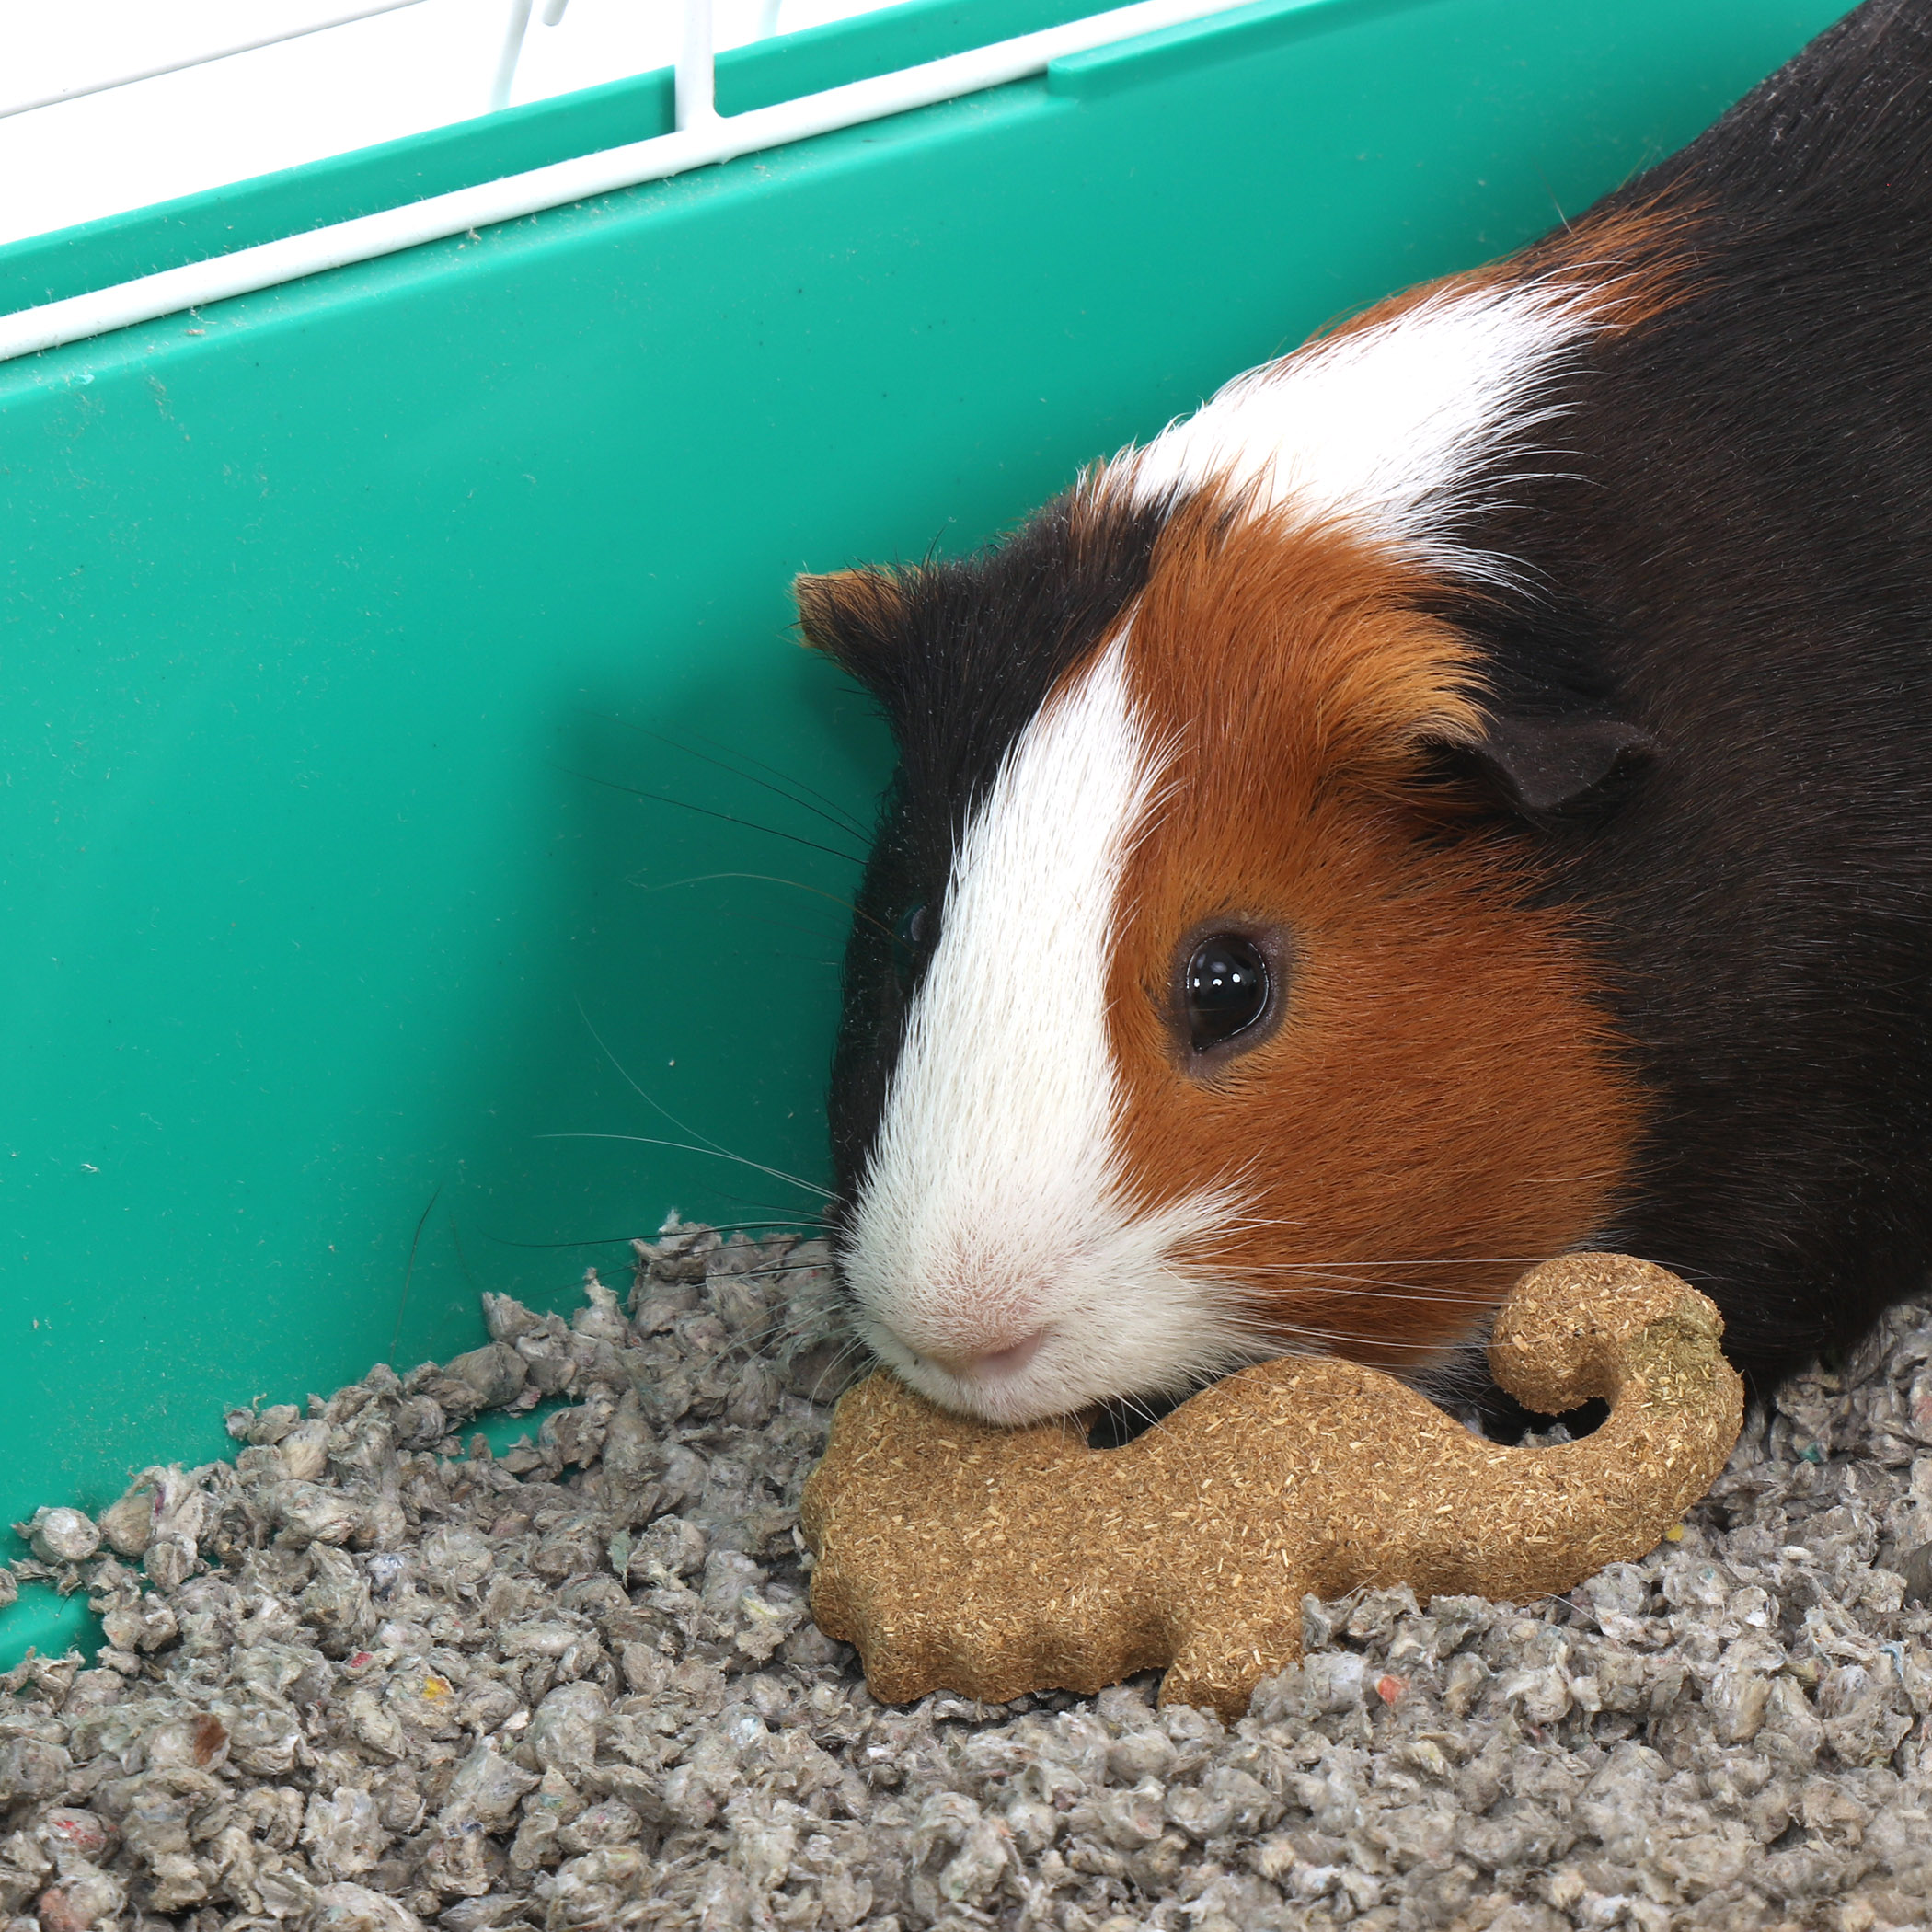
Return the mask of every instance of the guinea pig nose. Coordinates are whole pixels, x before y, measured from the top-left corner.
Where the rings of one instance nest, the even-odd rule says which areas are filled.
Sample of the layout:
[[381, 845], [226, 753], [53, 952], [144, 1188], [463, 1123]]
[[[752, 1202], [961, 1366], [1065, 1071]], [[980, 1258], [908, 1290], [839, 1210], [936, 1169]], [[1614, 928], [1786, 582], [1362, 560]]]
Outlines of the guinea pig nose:
[[995, 1380], [1019, 1373], [1038, 1351], [1048, 1332], [1044, 1326], [1013, 1344], [991, 1351], [974, 1351], [968, 1350], [924, 1350], [927, 1359], [952, 1374], [971, 1380]]

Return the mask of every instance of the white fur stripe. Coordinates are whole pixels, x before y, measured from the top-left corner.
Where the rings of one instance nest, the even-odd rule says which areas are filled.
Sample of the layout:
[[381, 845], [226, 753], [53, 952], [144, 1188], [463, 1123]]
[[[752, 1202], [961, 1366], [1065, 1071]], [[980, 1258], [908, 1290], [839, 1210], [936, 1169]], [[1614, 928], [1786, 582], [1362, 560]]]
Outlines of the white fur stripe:
[[1584, 285], [1545, 282], [1446, 288], [1381, 324], [1326, 339], [1235, 378], [1194, 415], [1172, 425], [1144, 448], [1123, 451], [1108, 471], [1144, 503], [1216, 484], [1252, 493], [1255, 509], [1344, 520], [1370, 537], [1401, 546], [1460, 575], [1488, 580], [1508, 572], [1501, 559], [1449, 545], [1440, 534], [1454, 517], [1477, 506], [1470, 492], [1497, 462], [1533, 454], [1534, 431], [1558, 414], [1550, 390], [1569, 348], [1597, 328], [1601, 293]]
[[[888, 1363], [937, 1399], [1007, 1421], [1057, 1413], [1106, 1395], [1184, 1386], [1192, 1371], [1227, 1365], [1216, 1292], [1172, 1271], [1175, 1245], [1212, 1225], [1229, 1205], [1218, 1196], [1181, 1202], [1149, 1218], [1128, 1213], [1117, 1185], [1115, 1123], [1120, 1098], [1104, 1006], [1121, 872], [1164, 762], [1131, 700], [1119, 641], [1034, 719], [1011, 750], [963, 835], [947, 892], [937, 945], [912, 1013], [867, 1177], [857, 1194], [846, 1267], [867, 1339]], [[928, 1349], [957, 1359], [1010, 1349], [1043, 1326], [1050, 1332], [1033, 1358], [1008, 1376], [960, 1374], [926, 1358]]]

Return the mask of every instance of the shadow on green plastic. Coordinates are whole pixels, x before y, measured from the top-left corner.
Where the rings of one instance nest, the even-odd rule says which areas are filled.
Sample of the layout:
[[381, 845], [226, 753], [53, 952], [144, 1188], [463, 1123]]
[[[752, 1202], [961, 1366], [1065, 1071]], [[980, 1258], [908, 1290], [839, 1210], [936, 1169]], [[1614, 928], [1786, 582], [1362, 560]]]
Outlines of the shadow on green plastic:
[[461, 1432], [460, 1439], [466, 1448], [475, 1436], [480, 1433], [488, 1443], [493, 1456], [500, 1456], [524, 1440], [535, 1443], [546, 1419], [571, 1405], [569, 1397], [553, 1397], [543, 1400], [523, 1413], [496, 1412], [478, 1417]]
[[0, 1616], [0, 1668], [10, 1669], [23, 1660], [30, 1650], [42, 1656], [61, 1657], [77, 1647], [90, 1663], [103, 1639], [99, 1619], [90, 1612], [88, 1595], [81, 1590], [63, 1599], [50, 1584], [22, 1584], [17, 1603]]

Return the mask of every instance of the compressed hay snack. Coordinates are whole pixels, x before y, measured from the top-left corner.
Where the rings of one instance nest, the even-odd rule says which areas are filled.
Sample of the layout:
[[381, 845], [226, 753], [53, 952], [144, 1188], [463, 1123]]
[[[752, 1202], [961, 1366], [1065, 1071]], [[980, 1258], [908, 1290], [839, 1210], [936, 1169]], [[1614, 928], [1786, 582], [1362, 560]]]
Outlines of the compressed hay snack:
[[1723, 1468], [1742, 1425], [1742, 1384], [1720, 1353], [1721, 1320], [1710, 1301], [1658, 1266], [1618, 1255], [1569, 1255], [1531, 1271], [1501, 1306], [1489, 1351], [1495, 1379], [1532, 1409], [1551, 1414], [1602, 1397], [1613, 1413], [1591, 1437], [1555, 1448], [1515, 1448], [1483, 1440], [1390, 1376], [1337, 1358], [1283, 1358], [1249, 1368], [1202, 1391], [1128, 1445], [1092, 1451], [1077, 1420], [1006, 1431], [942, 1411], [880, 1372], [841, 1398], [824, 1458], [805, 1487], [800, 1524], [818, 1558], [810, 1601], [821, 1629], [858, 1646], [874, 1695], [896, 1702], [942, 1687], [994, 1703], [1048, 1687], [1091, 1693], [1143, 1669], [1167, 1665], [1160, 1700], [1209, 1706], [1234, 1719], [1259, 1681], [1300, 1657], [1302, 1596], [1337, 1597], [1363, 1585], [1520, 1599], [1567, 1590], [1611, 1562], [1639, 1559]]

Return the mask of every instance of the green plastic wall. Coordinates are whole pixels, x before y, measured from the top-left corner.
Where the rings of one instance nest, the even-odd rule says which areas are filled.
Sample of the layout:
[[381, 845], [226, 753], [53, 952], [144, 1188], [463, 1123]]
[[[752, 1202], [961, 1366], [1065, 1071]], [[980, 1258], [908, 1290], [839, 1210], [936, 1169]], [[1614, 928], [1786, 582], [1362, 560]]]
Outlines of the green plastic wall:
[[[1271, 0], [1211, 22], [1062, 62], [1047, 77], [1, 366], [0, 1008], [7, 1031], [0, 1084], [0, 1523], [54, 1500], [104, 1504], [140, 1463], [217, 1454], [223, 1404], [328, 1389], [368, 1366], [474, 1344], [482, 1287], [556, 1303], [670, 1208], [726, 1219], [804, 1217], [825, 1171], [819, 1090], [834, 1018], [842, 904], [889, 750], [863, 699], [789, 638], [792, 573], [977, 544], [1067, 481], [1081, 462], [1156, 430], [1230, 374], [1383, 292], [1514, 246], [1690, 136], [1841, 10], [1836, 0]], [[651, 129], [617, 126], [604, 91], [0, 254], [15, 291], [98, 285], [219, 225], [247, 240]], [[906, 59], [1064, 17], [1068, 6], [915, 6], [756, 54], [764, 98]], [[0, 1622], [0, 1650], [58, 1639], [73, 1608], [27, 1601]], [[753, 1166], [663, 1145], [707, 1142]]]

